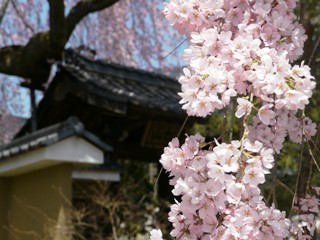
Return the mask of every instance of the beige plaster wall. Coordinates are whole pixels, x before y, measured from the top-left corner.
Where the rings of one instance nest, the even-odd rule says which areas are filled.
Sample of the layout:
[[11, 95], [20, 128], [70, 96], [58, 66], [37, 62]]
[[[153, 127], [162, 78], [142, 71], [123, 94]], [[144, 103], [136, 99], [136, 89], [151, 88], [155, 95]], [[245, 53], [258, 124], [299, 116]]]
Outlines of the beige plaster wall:
[[0, 215], [0, 224], [7, 224], [7, 231], [0, 230], [0, 240], [65, 240], [69, 239], [64, 233], [68, 227], [68, 210], [70, 206], [72, 193], [71, 169], [71, 165], [67, 164], [61, 164], [52, 167], [13, 177], [5, 183], [0, 178], [0, 189], [1, 209], [3, 205], [1, 194], [8, 196], [7, 199], [8, 215], [7, 213], [8, 223], [5, 216]]

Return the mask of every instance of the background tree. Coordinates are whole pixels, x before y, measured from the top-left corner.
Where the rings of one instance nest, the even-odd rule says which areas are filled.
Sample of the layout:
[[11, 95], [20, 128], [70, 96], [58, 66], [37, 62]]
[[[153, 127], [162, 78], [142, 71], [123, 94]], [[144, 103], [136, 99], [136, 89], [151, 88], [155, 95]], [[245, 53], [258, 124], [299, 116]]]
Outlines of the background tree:
[[[171, 69], [182, 63], [176, 52], [170, 55], [170, 57], [166, 57], [167, 53], [176, 47], [184, 39], [179, 36], [166, 24], [161, 12], [162, 3], [155, 0], [65, 0], [46, 1], [36, 0], [5, 0], [0, 3], [0, 73], [22, 78], [23, 84], [33, 88], [42, 89], [49, 77], [52, 64], [63, 59], [63, 50], [67, 47], [83, 49], [89, 49], [93, 51], [87, 51], [95, 54], [97, 58], [102, 58], [115, 62], [140, 68], [159, 71], [169, 74]], [[5, 89], [15, 89], [11, 95], [15, 95], [18, 87], [9, 86], [9, 77], [2, 77], [1, 81]], [[8, 97], [3, 97], [3, 102], [10, 102]], [[2, 109], [9, 108], [7, 104]], [[17, 105], [10, 107], [16, 109]]]

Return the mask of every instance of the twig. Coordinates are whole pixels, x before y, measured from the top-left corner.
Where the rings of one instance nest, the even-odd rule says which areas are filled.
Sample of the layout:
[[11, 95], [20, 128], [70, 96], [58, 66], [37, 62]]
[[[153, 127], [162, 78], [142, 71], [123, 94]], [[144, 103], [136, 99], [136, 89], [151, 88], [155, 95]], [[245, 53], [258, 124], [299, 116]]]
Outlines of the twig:
[[309, 154], [310, 154], [312, 159], [314, 162], [314, 163], [316, 166], [319, 172], [320, 172], [320, 168], [312, 152], [309, 142], [306, 144], [308, 144], [308, 148]]
[[186, 38], [180, 43], [171, 51], [165, 56], [160, 60], [162, 60], [166, 59], [166, 58], [178, 49], [183, 43], [187, 41], [187, 38]]
[[284, 188], [293, 196], [296, 194], [288, 187], [288, 186], [278, 179], [276, 179], [276, 183], [283, 187]]
[[184, 121], [178, 133], [177, 138], [179, 138], [182, 132], [182, 131], [184, 128], [189, 118], [189, 116], [187, 116]]
[[164, 166], [162, 166], [158, 174], [156, 181], [154, 185], [153, 194], [153, 199], [155, 200], [157, 196], [158, 184], [159, 180], [164, 168], [162, 167]]
[[296, 197], [297, 199], [297, 194], [299, 182], [300, 174], [301, 174], [302, 162], [302, 158], [304, 146], [304, 142], [302, 138], [301, 150], [299, 160], [298, 172], [296, 180], [294, 195], [292, 201], [291, 207], [289, 215], [290, 216], [292, 215], [292, 211], [295, 203]]
[[225, 135], [227, 124], [228, 124], [227, 115], [228, 108], [226, 106], [223, 110], [224, 113], [223, 118], [223, 122], [222, 124], [220, 137], [222, 142], [226, 141], [225, 140]]
[[276, 208], [277, 208], [278, 203], [277, 205], [276, 189], [277, 175], [276, 177], [277, 167], [277, 160], [275, 157], [274, 164], [274, 165], [271, 172], [272, 176], [272, 184], [271, 188], [272, 194], [273, 202]]
[[234, 101], [231, 102], [232, 106], [232, 110], [231, 117], [230, 123], [231, 121], [230, 126], [229, 141], [231, 142], [233, 138], [234, 124], [235, 117], [236, 105], [234, 102]]
[[[315, 160], [312, 155], [312, 153], [310, 153], [312, 157], [311, 158], [309, 162], [310, 167], [308, 176], [306, 184], [307, 188], [307, 190], [309, 190], [311, 186], [311, 181], [313, 173], [313, 164], [314, 166], [313, 161]], [[309, 152], [311, 152], [310, 148], [309, 150], [308, 148]]]
[[15, 0], [11, 0], [13, 7], [15, 10], [17, 14], [22, 21], [26, 27], [27, 28], [34, 34], [35, 32], [34, 28], [32, 27], [21, 13], [16, 4]]
[[320, 36], [319, 36], [315, 45], [312, 51], [311, 55], [308, 62], [309, 67], [314, 57], [314, 55], [316, 51], [316, 50], [318, 47], [320, 43]]
[[303, 0], [298, 1], [300, 2], [300, 4], [299, 8], [300, 12], [298, 21], [300, 24], [303, 18], [303, 13], [304, 5]]
[[1, 5], [0, 10], [0, 26], [1, 24], [3, 19], [7, 8], [8, 6], [8, 4], [10, 0], [5, 0], [3, 4]]
[[[160, 178], [161, 173], [162, 175], [163, 170], [163, 166], [162, 166], [158, 174], [156, 181], [154, 185], [154, 190], [153, 188], [154, 193], [153, 195], [154, 199], [156, 198], [156, 194], [159, 180]], [[177, 138], [179, 138], [189, 118], [189, 116], [186, 116], [186, 117], [177, 135]]]
[[[320, 168], [315, 158], [314, 157], [313, 152], [312, 154], [311, 148], [309, 144], [309, 141], [308, 144], [308, 148], [309, 146], [308, 150], [312, 158], [313, 159], [316, 166], [319, 172], [320, 172]], [[320, 153], [320, 151], [318, 147], [316, 145], [312, 139], [310, 139], [310, 141], [314, 146], [315, 150], [319, 153]]]

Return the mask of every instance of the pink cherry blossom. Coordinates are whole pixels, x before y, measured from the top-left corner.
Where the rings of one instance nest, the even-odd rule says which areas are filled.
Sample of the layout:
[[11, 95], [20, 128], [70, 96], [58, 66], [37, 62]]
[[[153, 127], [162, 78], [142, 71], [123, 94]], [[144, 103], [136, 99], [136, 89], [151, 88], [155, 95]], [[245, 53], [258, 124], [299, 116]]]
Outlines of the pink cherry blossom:
[[234, 182], [231, 182], [228, 186], [226, 190], [227, 198], [227, 199], [230, 203], [237, 204], [240, 202], [242, 195], [242, 194], [244, 190], [245, 189], [243, 184]]
[[246, 114], [250, 114], [252, 106], [252, 103], [251, 102], [247, 100], [242, 98], [238, 98], [237, 100], [238, 104], [236, 114], [235, 112], [236, 117], [240, 118], [244, 115]]
[[265, 182], [265, 177], [263, 173], [260, 168], [256, 167], [252, 167], [249, 165], [245, 170], [245, 174], [243, 178], [244, 183], [247, 184], [254, 186], [256, 186]]
[[259, 109], [258, 114], [259, 118], [263, 124], [268, 125], [270, 124], [271, 120], [273, 120], [274, 119], [276, 115], [274, 111], [270, 110], [273, 106], [273, 104], [268, 104], [264, 105]]
[[161, 230], [157, 230], [153, 229], [150, 233], [151, 236], [150, 237], [151, 240], [163, 240], [162, 235], [162, 234]]
[[[319, 212], [320, 200], [313, 195], [308, 194], [296, 202], [297, 221], [287, 219], [285, 212], [276, 209], [274, 205], [267, 206], [259, 188], [266, 180], [266, 176], [276, 164], [274, 155], [279, 154], [287, 137], [292, 141], [298, 143], [310, 140], [316, 133], [316, 124], [307, 117], [297, 117], [298, 112], [305, 109], [315, 87], [315, 82], [309, 67], [304, 64], [292, 66], [292, 62], [301, 55], [306, 38], [302, 26], [297, 22], [294, 14], [295, 0], [276, 1], [254, 0], [172, 0], [165, 4], [164, 14], [170, 23], [189, 38], [190, 44], [184, 56], [188, 64], [179, 80], [181, 87], [180, 93], [182, 108], [186, 110], [188, 115], [204, 117], [222, 109], [227, 110], [229, 104], [237, 100], [236, 118], [244, 117], [243, 134], [239, 140], [219, 143], [216, 139], [206, 145], [204, 138], [199, 135], [188, 136], [182, 145], [176, 138], [165, 148], [160, 162], [171, 177], [170, 183], [173, 187], [172, 193], [182, 199], [172, 205], [168, 220], [174, 225], [170, 236], [180, 239], [285, 239], [290, 235], [300, 239], [309, 239], [315, 230], [315, 213]], [[155, 230], [151, 234], [154, 239], [162, 239], [162, 233]], [[312, 189], [319, 195], [320, 189]]]

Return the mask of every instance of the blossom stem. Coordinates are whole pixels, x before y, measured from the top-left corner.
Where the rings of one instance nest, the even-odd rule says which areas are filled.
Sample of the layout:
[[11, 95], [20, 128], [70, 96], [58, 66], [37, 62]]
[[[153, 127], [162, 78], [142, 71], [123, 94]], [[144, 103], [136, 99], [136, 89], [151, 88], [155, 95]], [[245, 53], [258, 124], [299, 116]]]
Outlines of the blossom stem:
[[289, 216], [292, 216], [294, 206], [297, 199], [298, 192], [299, 182], [302, 166], [302, 161], [304, 146], [304, 141], [302, 141], [301, 146], [301, 150], [299, 160], [299, 162], [297, 176], [296, 180], [294, 196], [293, 197], [290, 211]]
[[189, 118], [189, 116], [187, 116], [184, 121], [177, 135], [177, 138], [179, 138], [182, 132], [182, 131], [184, 128]]
[[277, 201], [276, 190], [277, 174], [277, 158], [275, 158], [274, 163], [274, 165], [271, 172], [272, 176], [272, 187], [271, 185], [272, 196], [273, 202], [276, 208], [278, 207]]
[[[318, 171], [320, 172], [320, 169], [319, 164], [318, 164], [316, 159], [315, 158], [313, 153], [312, 152], [311, 147], [308, 141], [307, 145], [308, 143], [308, 149], [309, 153], [311, 156], [313, 160], [315, 165], [316, 165]], [[319, 149], [312, 139], [310, 139], [310, 141], [313, 145], [313, 146], [318, 153], [320, 153], [320, 150]]]
[[232, 110], [231, 115], [230, 126], [229, 141], [231, 142], [233, 138], [234, 124], [236, 108], [236, 103], [235, 105], [234, 101], [231, 102], [232, 106]]
[[283, 187], [285, 189], [293, 196], [296, 194], [285, 184], [280, 180], [278, 179], [276, 179], [276, 183]]
[[223, 121], [221, 131], [220, 138], [223, 143], [225, 141], [225, 137], [226, 129], [228, 123], [227, 116], [228, 107], [226, 107], [222, 110], [224, 111]]

